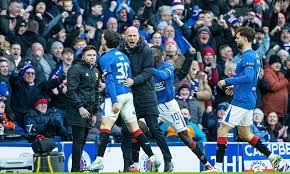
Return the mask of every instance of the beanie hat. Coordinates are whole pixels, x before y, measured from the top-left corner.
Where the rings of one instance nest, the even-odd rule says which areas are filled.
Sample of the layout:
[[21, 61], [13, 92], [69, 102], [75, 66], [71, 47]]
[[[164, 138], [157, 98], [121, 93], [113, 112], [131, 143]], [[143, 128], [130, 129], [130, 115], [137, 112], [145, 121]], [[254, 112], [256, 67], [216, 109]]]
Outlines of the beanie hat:
[[265, 119], [264, 118], [264, 114], [262, 110], [258, 108], [254, 109], [253, 115], [254, 114], [258, 114], [261, 120]]
[[35, 7], [38, 3], [43, 2], [45, 4], [47, 4], [47, 0], [36, 0], [35, 2], [34, 0], [33, 6]]
[[179, 10], [184, 10], [184, 5], [181, 0], [172, 0], [171, 5], [172, 6], [171, 9], [174, 10], [181, 9]]
[[5, 82], [1, 82], [0, 85], [0, 95], [1, 97], [5, 97], [9, 96], [9, 90], [7, 84]]
[[211, 34], [210, 29], [206, 26], [204, 25], [198, 29], [197, 32], [198, 34], [203, 31], [205, 31], [209, 33], [210, 36]]
[[181, 83], [179, 87], [178, 88], [178, 94], [182, 89], [186, 88], [190, 91], [191, 91], [191, 87], [190, 84], [186, 83]]
[[220, 103], [217, 107], [217, 110], [221, 110], [222, 109], [223, 110], [227, 110], [228, 106], [229, 108], [229, 103], [225, 102]]
[[231, 25], [232, 26], [234, 27], [238, 25], [239, 23], [240, 25], [240, 23], [239, 19], [234, 16], [233, 16], [229, 18], [228, 21]]
[[34, 103], [33, 108], [35, 108], [40, 104], [48, 104], [48, 100], [45, 98], [41, 98], [39, 99]]
[[212, 53], [210, 54], [215, 55], [215, 51], [210, 47], [206, 47], [208, 48], [204, 48], [202, 52], [202, 57], [203, 57], [208, 53]]
[[28, 63], [21, 69], [20, 73], [22, 77], [23, 77], [26, 71], [31, 68], [34, 69], [34, 67], [29, 63]]
[[278, 62], [281, 63], [281, 60], [279, 56], [275, 54], [276, 55], [272, 55], [270, 56], [269, 65], [271, 65]]

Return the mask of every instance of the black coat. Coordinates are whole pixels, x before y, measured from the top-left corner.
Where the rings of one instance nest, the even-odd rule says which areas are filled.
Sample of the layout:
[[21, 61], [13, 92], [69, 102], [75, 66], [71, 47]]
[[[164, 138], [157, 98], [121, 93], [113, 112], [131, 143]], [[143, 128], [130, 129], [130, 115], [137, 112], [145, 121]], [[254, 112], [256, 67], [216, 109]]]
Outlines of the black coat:
[[[99, 107], [99, 96], [98, 91], [99, 77], [99, 73], [98, 69], [94, 66], [92, 67], [88, 64], [82, 61], [80, 61], [75, 64], [68, 70], [67, 77], [67, 86], [68, 84], [67, 96], [68, 100], [67, 105], [65, 117], [65, 124], [70, 125], [84, 127], [92, 127], [92, 116], [97, 115]], [[79, 107], [83, 107], [88, 110], [91, 115], [89, 119], [82, 118], [79, 112]]]
[[143, 40], [144, 39], [140, 39], [137, 44], [134, 48], [129, 48], [125, 42], [120, 45], [120, 50], [128, 56], [130, 63], [132, 73], [132, 77], [134, 81], [134, 85], [132, 87], [134, 102], [135, 109], [138, 117], [143, 117], [147, 115], [155, 115], [159, 113], [157, 107], [158, 103], [152, 78], [153, 67], [154, 63], [151, 47], [150, 49]]
[[37, 83], [34, 85], [30, 85], [22, 79], [24, 78], [19, 76], [20, 77], [11, 76], [10, 78], [10, 82], [12, 90], [12, 95], [11, 106], [15, 114], [16, 118], [16, 120], [21, 127], [25, 126], [24, 125], [23, 122], [23, 117], [33, 106], [33, 105], [38, 99], [43, 97], [47, 97], [49, 91], [59, 85], [59, 81], [57, 79], [48, 81], [45, 81], [41, 83]]

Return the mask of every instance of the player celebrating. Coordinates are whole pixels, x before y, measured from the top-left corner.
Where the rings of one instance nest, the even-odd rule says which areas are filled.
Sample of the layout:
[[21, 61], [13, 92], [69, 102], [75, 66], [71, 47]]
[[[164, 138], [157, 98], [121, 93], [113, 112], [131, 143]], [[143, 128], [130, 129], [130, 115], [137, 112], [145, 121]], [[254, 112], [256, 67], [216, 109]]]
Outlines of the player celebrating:
[[262, 153], [267, 156], [271, 163], [274, 171], [278, 171], [280, 162], [282, 159], [281, 157], [270, 152], [266, 146], [262, 144], [261, 140], [250, 132], [250, 127], [253, 123], [252, 118], [256, 102], [256, 89], [257, 81], [260, 69], [260, 64], [259, 59], [254, 51], [252, 50], [251, 45], [254, 38], [255, 32], [252, 28], [246, 27], [236, 30], [235, 40], [238, 48], [241, 54], [240, 57], [240, 61], [237, 65], [236, 72], [236, 76], [232, 78], [228, 78], [217, 83], [220, 88], [227, 86], [226, 93], [229, 95], [233, 95], [232, 101], [226, 112], [226, 116], [224, 117], [223, 121], [218, 130], [217, 141], [216, 163], [212, 171], [222, 172], [222, 165], [225, 152], [227, 145], [227, 136], [229, 131], [236, 126], [238, 126], [238, 133], [241, 139], [248, 142]]
[[174, 86], [174, 67], [171, 61], [164, 62], [162, 57], [164, 57], [161, 49], [156, 47], [153, 49], [154, 55], [154, 65], [155, 67], [153, 72], [155, 89], [158, 101], [159, 117], [160, 120], [174, 128], [177, 132], [179, 137], [184, 143], [186, 145], [193, 151], [204, 165], [206, 170], [211, 170], [212, 168], [211, 164], [207, 160], [205, 156], [197, 145], [195, 141], [191, 139], [188, 133], [184, 118], [181, 113], [178, 103], [175, 99]]
[[124, 86], [124, 83], [126, 79], [131, 77], [131, 73], [130, 64], [128, 57], [124, 54], [115, 48], [118, 46], [120, 40], [119, 36], [115, 31], [111, 30], [104, 30], [102, 38], [102, 48], [107, 53], [100, 58], [100, 65], [103, 73], [105, 77], [106, 88], [107, 92], [107, 98], [105, 99], [104, 114], [102, 118], [100, 129], [100, 139], [98, 145], [98, 154], [96, 160], [89, 166], [89, 170], [102, 170], [104, 166], [103, 163], [103, 158], [107, 144], [108, 144], [109, 140], [110, 131], [118, 117], [119, 113], [121, 113], [122, 118], [126, 124], [127, 128], [132, 134], [133, 138], [137, 139], [145, 153], [149, 156], [151, 163], [151, 171], [156, 172], [160, 166], [161, 163], [153, 153], [147, 138], [140, 129], [137, 122], [137, 118], [135, 113], [135, 109], [133, 103], [133, 96], [131, 92], [131, 88]]

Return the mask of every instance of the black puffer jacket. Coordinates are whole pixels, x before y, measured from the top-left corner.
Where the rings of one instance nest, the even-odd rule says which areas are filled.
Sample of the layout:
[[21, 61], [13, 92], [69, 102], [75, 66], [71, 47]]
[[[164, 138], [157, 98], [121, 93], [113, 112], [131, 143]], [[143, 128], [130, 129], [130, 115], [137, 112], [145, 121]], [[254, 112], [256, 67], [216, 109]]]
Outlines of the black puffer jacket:
[[[92, 67], [88, 64], [82, 61], [77, 61], [69, 70], [67, 74], [67, 83], [68, 87], [67, 94], [68, 100], [65, 117], [65, 124], [70, 125], [84, 127], [92, 127], [92, 116], [97, 115], [99, 107], [99, 96], [98, 91], [99, 77], [99, 73], [98, 69], [94, 66]], [[89, 119], [82, 118], [79, 112], [79, 107], [83, 107], [88, 110], [91, 115]]]
[[157, 99], [153, 82], [152, 78], [153, 66], [154, 62], [151, 48], [148, 47], [141, 37], [137, 44], [134, 48], [130, 48], [125, 42], [120, 44], [120, 50], [127, 55], [129, 59], [131, 64], [130, 63], [132, 73], [132, 77], [134, 81], [134, 86], [133, 84], [132, 88], [134, 99], [134, 104], [136, 112], [138, 117], [143, 117], [149, 115], [158, 114]]

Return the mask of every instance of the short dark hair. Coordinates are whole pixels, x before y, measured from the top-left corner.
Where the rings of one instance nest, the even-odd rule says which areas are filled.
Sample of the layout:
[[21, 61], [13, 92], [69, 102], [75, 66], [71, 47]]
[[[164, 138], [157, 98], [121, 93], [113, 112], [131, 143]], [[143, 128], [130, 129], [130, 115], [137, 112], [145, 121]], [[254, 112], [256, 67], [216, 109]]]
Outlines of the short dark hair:
[[85, 54], [85, 52], [89, 50], [93, 50], [97, 51], [95, 46], [91, 45], [86, 46], [83, 50], [82, 53]]
[[109, 29], [105, 30], [104, 29], [103, 35], [104, 33], [104, 39], [106, 40], [106, 44], [108, 48], [114, 48], [118, 47], [120, 41], [120, 37], [118, 33], [112, 30], [107, 30]]
[[8, 61], [3, 57], [4, 58], [0, 57], [0, 63], [4, 62], [8, 63]]
[[73, 55], [74, 52], [72, 48], [66, 47], [68, 48], [64, 48], [62, 52], [62, 54], [68, 53], [72, 53]]
[[155, 45], [151, 46], [151, 48], [152, 52], [156, 53], [161, 56], [165, 55], [164, 54], [164, 51], [163, 50], [160, 46]]
[[248, 42], [252, 42], [254, 40], [255, 34], [255, 30], [253, 28], [247, 27], [242, 27], [236, 30], [236, 36], [239, 32], [240, 34], [240, 36], [245, 37], [247, 38]]

